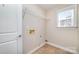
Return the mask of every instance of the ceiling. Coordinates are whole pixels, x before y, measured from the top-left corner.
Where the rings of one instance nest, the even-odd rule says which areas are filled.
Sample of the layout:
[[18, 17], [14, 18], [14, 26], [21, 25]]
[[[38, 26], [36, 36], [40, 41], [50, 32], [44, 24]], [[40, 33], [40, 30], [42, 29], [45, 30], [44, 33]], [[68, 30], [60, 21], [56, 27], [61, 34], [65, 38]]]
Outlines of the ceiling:
[[38, 6], [45, 11], [48, 11], [52, 9], [61, 8], [62, 7], [72, 5], [70, 4], [37, 4], [37, 6]]

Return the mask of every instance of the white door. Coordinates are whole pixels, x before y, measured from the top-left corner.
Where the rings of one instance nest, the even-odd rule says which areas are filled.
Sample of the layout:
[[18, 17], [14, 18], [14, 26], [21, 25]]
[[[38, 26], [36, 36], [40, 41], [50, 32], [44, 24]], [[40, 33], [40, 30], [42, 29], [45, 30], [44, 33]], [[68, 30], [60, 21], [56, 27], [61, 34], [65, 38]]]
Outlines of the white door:
[[[7, 4], [7, 5], [0, 5], [0, 54], [4, 53], [3, 54], [13, 54], [13, 53], [22, 53], [22, 47], [20, 47], [20, 45], [22, 46], [21, 44], [23, 43], [21, 43], [22, 42], [22, 37], [21, 37], [22, 34], [21, 34], [22, 33], [22, 30], [21, 29], [23, 28], [21, 27], [22, 24], [21, 23], [23, 22], [21, 21], [22, 19], [21, 18], [22, 17], [22, 14], [21, 13], [22, 10], [21, 10], [21, 6], [20, 5], [10, 5], [10, 4]], [[20, 44], [20, 45], [19, 45]]]

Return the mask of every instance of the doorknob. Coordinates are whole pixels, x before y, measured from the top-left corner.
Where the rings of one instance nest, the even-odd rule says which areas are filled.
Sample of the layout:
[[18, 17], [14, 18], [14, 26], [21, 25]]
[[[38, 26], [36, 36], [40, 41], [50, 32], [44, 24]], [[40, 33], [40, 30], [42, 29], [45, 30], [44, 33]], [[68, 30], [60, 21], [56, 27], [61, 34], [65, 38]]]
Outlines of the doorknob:
[[17, 36], [20, 37], [22, 37], [22, 35]]

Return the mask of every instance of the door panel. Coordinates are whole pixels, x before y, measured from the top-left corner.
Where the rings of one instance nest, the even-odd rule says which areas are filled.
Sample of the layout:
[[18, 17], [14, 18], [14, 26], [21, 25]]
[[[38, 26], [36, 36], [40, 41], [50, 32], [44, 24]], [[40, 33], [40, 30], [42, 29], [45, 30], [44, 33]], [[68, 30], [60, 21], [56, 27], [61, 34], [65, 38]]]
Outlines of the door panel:
[[22, 46], [21, 41], [22, 43], [22, 37], [19, 37], [18, 39], [18, 35], [21, 35], [22, 31], [21, 30], [22, 28], [21, 27], [22, 23], [21, 25], [22, 21], [22, 17], [21, 19], [22, 15], [22, 10], [20, 9], [22, 9], [21, 5], [18, 5], [14, 4], [16, 5], [12, 4], [14, 5], [10, 4], [6, 4], [4, 5], [0, 5], [0, 55], [2, 53], [6, 54], [4, 53], [17, 53], [18, 52], [19, 53], [22, 49], [23, 48], [19, 46]]
[[16, 54], [17, 52], [17, 40], [15, 40], [13, 41], [0, 44], [0, 54]]
[[17, 9], [16, 5], [6, 5], [3, 7], [4, 6], [0, 6], [0, 33], [15, 32], [17, 31], [17, 15], [18, 7]]
[[6, 33], [4, 34], [0, 34], [0, 44], [4, 42], [15, 40], [17, 39], [17, 33]]

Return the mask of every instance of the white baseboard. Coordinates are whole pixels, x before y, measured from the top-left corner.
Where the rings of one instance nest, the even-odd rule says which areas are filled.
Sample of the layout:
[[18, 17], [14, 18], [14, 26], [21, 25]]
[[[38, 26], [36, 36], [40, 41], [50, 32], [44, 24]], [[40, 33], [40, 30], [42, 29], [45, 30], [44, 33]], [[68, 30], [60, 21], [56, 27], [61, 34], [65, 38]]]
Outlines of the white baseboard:
[[69, 49], [56, 44], [48, 42], [44, 42], [44, 43], [34, 49], [27, 53], [27, 54], [31, 54], [40, 48], [46, 44], [48, 44], [52, 46], [55, 46], [56, 47], [64, 50], [75, 54], [77, 53], [79, 53], [74, 50]]
[[53, 43], [47, 42], [47, 44], [54, 46], [58, 48], [60, 48], [64, 50], [75, 54], [77, 53], [79, 53], [74, 50], [69, 49], [61, 46], [59, 45], [57, 45]]
[[27, 54], [31, 54], [40, 48], [46, 44], [45, 41], [44, 43], [34, 49], [27, 53]]

